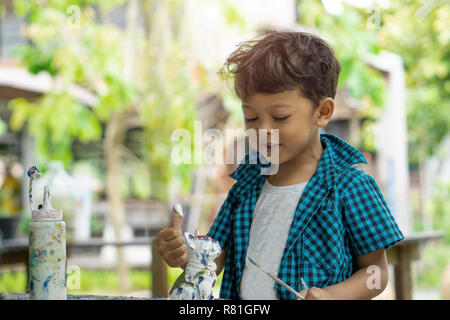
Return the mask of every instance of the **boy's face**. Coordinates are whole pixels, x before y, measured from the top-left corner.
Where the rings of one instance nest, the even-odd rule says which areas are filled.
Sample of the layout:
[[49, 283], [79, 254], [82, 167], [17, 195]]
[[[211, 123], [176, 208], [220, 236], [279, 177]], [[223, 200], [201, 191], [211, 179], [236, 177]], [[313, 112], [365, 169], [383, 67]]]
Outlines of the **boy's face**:
[[[309, 99], [301, 95], [298, 90], [289, 90], [281, 93], [273, 94], [264, 94], [258, 93], [251, 95], [248, 101], [243, 102], [243, 112], [246, 129], [254, 129], [258, 131], [262, 129], [267, 129], [267, 141], [261, 137], [262, 144], [258, 139], [258, 151], [269, 157], [278, 151], [279, 163], [282, 164], [296, 158], [307, 150], [314, 138], [318, 135], [319, 127], [324, 127], [330, 119], [334, 109], [334, 100], [331, 98], [326, 98], [321, 100], [318, 107], [314, 108], [313, 102]], [[271, 129], [279, 129], [279, 140], [276, 145], [275, 139], [271, 140], [273, 136]]]

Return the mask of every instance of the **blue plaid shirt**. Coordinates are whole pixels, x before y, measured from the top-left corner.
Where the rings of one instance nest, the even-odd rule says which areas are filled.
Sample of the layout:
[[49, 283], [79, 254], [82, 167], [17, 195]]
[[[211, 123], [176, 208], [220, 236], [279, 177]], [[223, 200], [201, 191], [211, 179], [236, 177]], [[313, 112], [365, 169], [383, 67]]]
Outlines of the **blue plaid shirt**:
[[[329, 134], [319, 134], [324, 150], [316, 171], [307, 184], [298, 203], [279, 268], [278, 277], [298, 291], [304, 289], [299, 281], [302, 276], [308, 286], [323, 288], [344, 281], [358, 270], [357, 256], [369, 253], [383, 247], [387, 249], [404, 238], [389, 209], [373, 177], [352, 164], [367, 163], [360, 152], [335, 135]], [[229, 193], [207, 235], [218, 241], [227, 254], [220, 292], [220, 297], [226, 299], [240, 299], [240, 283], [245, 261], [254, 208], [267, 176], [261, 173], [262, 163], [258, 161], [250, 161], [253, 153], [249, 153], [238, 167], [230, 176], [236, 180]], [[275, 282], [277, 297], [281, 299], [295, 299], [294, 295]]]

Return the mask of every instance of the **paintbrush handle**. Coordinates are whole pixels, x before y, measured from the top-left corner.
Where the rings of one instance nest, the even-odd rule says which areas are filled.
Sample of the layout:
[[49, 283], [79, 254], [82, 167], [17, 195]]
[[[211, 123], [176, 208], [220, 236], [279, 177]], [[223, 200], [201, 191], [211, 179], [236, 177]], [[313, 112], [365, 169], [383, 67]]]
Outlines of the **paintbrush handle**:
[[306, 300], [305, 299], [301, 294], [296, 291], [291, 287], [287, 284], [277, 277], [273, 275], [269, 272], [266, 271], [266, 274], [278, 283], [285, 288], [290, 292], [300, 299], [302, 300]]
[[[264, 273], [270, 277], [297, 297], [302, 300], [306, 300], [305, 299], [301, 294], [296, 291], [291, 287], [280, 279], [264, 269], [257, 263], [254, 260], [247, 256], [248, 260], [259, 269]], [[302, 280], [303, 282], [303, 277]]]

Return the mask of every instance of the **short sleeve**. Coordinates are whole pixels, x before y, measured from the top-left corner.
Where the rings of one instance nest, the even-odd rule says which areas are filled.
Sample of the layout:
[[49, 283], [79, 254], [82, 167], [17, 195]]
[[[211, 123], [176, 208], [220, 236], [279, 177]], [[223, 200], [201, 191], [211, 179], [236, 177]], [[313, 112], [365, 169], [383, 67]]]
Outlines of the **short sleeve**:
[[219, 242], [222, 249], [229, 252], [230, 243], [230, 239], [232, 231], [232, 217], [235, 206], [236, 201], [235, 190], [236, 182], [230, 190], [216, 217], [207, 234], [210, 237]]
[[343, 194], [344, 218], [346, 231], [351, 241], [352, 248], [357, 255], [363, 255], [374, 251], [383, 247], [387, 249], [391, 247], [396, 243], [404, 239], [404, 237], [397, 224], [374, 178], [366, 173], [364, 173], [354, 179], [345, 190]]

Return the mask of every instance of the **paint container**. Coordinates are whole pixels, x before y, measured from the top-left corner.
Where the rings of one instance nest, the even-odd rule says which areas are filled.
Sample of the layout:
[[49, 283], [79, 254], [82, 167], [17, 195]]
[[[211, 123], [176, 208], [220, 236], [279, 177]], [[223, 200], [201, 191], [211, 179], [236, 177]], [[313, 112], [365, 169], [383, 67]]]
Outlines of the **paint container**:
[[[67, 300], [66, 275], [66, 228], [62, 210], [52, 208], [50, 198], [50, 194], [48, 186], [44, 186], [44, 204], [39, 206], [37, 210], [32, 210], [32, 220], [29, 224], [29, 288], [31, 300]], [[31, 186], [32, 182], [30, 180], [30, 206], [32, 206]]]

